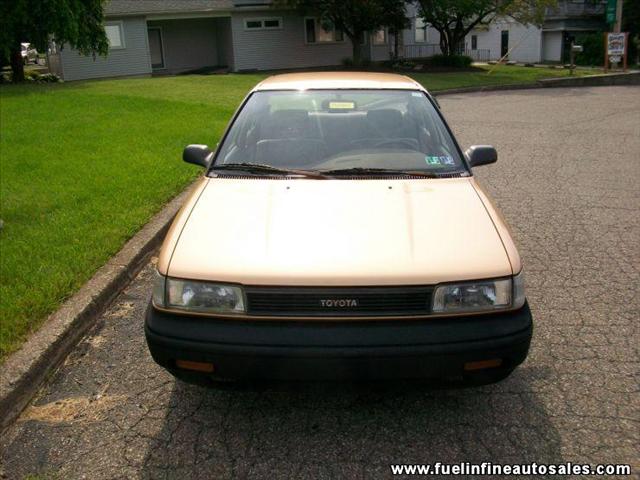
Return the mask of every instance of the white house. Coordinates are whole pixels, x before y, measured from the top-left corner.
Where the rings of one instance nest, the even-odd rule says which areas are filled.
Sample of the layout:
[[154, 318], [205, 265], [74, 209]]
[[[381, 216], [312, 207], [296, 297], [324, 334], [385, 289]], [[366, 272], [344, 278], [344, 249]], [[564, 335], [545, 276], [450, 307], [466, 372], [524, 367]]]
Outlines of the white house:
[[489, 60], [497, 60], [508, 54], [508, 60], [533, 63], [542, 61], [542, 30], [534, 25], [523, 25], [510, 18], [503, 17], [495, 20], [488, 25], [479, 27], [471, 31], [465, 39], [465, 51], [489, 50]]
[[602, 0], [560, 0], [555, 7], [547, 9], [542, 27], [521, 24], [510, 18], [498, 18], [487, 26], [480, 26], [472, 31], [465, 39], [465, 51], [473, 53], [474, 51], [489, 50], [489, 58], [496, 61], [508, 53], [508, 60], [533, 63], [542, 62], [567, 62], [569, 57], [569, 48], [572, 41], [578, 40], [581, 34], [605, 31], [604, 14], [606, 2]]

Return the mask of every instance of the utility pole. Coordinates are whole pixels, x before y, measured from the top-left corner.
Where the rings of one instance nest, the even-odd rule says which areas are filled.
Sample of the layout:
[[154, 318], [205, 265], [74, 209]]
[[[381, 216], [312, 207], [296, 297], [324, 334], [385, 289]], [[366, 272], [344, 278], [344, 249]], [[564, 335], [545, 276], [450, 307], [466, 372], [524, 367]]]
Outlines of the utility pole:
[[613, 31], [616, 33], [620, 33], [621, 32], [622, 24], [622, 18], [623, 0], [617, 0], [616, 5], [616, 15], [614, 27]]

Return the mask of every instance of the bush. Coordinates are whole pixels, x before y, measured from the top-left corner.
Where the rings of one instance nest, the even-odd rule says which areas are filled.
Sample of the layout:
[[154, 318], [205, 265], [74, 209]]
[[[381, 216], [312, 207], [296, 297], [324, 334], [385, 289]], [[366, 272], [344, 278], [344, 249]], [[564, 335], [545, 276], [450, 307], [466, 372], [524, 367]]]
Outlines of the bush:
[[576, 54], [576, 64], [580, 65], [597, 66], [602, 66], [604, 63], [604, 46], [603, 33], [599, 32], [600, 33], [577, 34], [576, 37], [575, 44], [583, 46], [583, 52]]
[[57, 83], [62, 81], [56, 74], [50, 73], [41, 74], [38, 72], [33, 70], [25, 71], [25, 80], [29, 82], [42, 83]]
[[346, 67], [360, 67], [367, 68], [371, 66], [371, 62], [370, 59], [366, 58], [362, 58], [360, 62], [361, 63], [357, 63], [350, 57], [344, 57], [341, 61], [342, 65]]
[[62, 81], [59, 76], [56, 75], [52, 73], [47, 73], [40, 75], [38, 82], [42, 83], [57, 83], [62, 82]]
[[447, 55], [439, 54], [431, 57], [427, 60], [428, 65], [442, 67], [465, 68], [470, 67], [473, 61], [471, 57], [463, 55]]

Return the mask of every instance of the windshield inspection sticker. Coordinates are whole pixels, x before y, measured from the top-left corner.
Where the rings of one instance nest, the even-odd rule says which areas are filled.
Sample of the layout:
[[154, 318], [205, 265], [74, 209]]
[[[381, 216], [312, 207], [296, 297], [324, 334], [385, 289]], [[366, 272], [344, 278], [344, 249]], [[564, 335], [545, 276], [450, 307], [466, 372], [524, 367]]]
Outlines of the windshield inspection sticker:
[[345, 110], [355, 109], [355, 104], [354, 102], [344, 101], [333, 101], [329, 102], [329, 109], [334, 110], [334, 109]]
[[425, 162], [429, 165], [433, 166], [437, 166], [454, 165], [455, 163], [451, 156], [425, 156]]

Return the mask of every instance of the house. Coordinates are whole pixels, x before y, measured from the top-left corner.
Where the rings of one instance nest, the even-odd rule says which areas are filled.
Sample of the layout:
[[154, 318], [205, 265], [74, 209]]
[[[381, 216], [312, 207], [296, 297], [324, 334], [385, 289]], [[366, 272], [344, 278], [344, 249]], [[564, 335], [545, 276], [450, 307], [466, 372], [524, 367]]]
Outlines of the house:
[[525, 25], [517, 22], [511, 18], [501, 17], [494, 20], [488, 25], [481, 25], [472, 30], [465, 38], [465, 51], [473, 53], [482, 50], [486, 52], [485, 56], [487, 60], [499, 60], [508, 53], [508, 59], [528, 63], [536, 63], [541, 61], [542, 43], [542, 30], [534, 25]]
[[497, 60], [508, 54], [507, 59], [528, 63], [551, 62], [568, 62], [571, 41], [578, 39], [582, 34], [606, 31], [604, 16], [606, 0], [560, 0], [557, 5], [546, 9], [543, 26], [521, 24], [510, 18], [502, 17], [497, 18], [488, 25], [479, 26], [470, 32], [465, 39], [465, 51], [473, 53], [481, 49], [488, 50], [490, 60]]
[[[53, 45], [49, 52], [50, 69], [67, 81], [94, 78], [167, 74], [224, 68], [234, 72], [335, 66], [352, 57], [352, 43], [341, 31], [323, 27], [316, 17], [299, 15], [296, 11], [274, 8], [269, 0], [109, 0], [105, 6], [105, 29], [110, 45], [107, 57], [85, 56], [68, 46], [61, 48]], [[476, 28], [466, 38], [461, 50], [477, 61], [497, 60], [509, 52], [508, 59], [525, 62], [563, 61], [574, 33], [602, 30], [604, 6], [601, 0], [561, 0], [557, 7], [549, 10], [542, 28], [524, 25], [507, 18], [498, 18], [489, 25]], [[364, 57], [372, 61], [384, 61], [396, 56], [402, 58], [428, 57], [440, 53], [438, 32], [424, 23], [417, 13], [415, 4], [409, 3], [406, 8], [410, 26], [396, 38], [385, 29], [365, 34], [361, 40]]]
[[547, 9], [544, 23], [542, 27], [542, 60], [553, 62], [568, 62], [571, 42], [586, 34], [606, 31], [605, 12], [607, 2], [603, 0], [560, 0], [556, 7]]
[[[110, 0], [105, 7], [105, 29], [110, 45], [108, 57], [95, 57], [82, 55], [70, 47], [50, 49], [50, 60], [51, 69], [67, 81], [92, 78], [176, 73], [223, 67], [235, 72], [262, 70], [335, 66], [352, 57], [352, 46], [346, 35], [334, 29], [325, 30], [316, 18], [300, 15], [293, 11], [273, 9], [270, 0]], [[416, 18], [415, 11], [410, 8], [412, 27], [404, 32], [398, 42], [401, 56], [426, 56], [436, 52], [437, 39], [431, 39], [435, 31]], [[396, 45], [395, 39], [385, 29], [375, 32], [370, 32], [362, 39], [364, 56], [373, 61], [389, 60]]]

